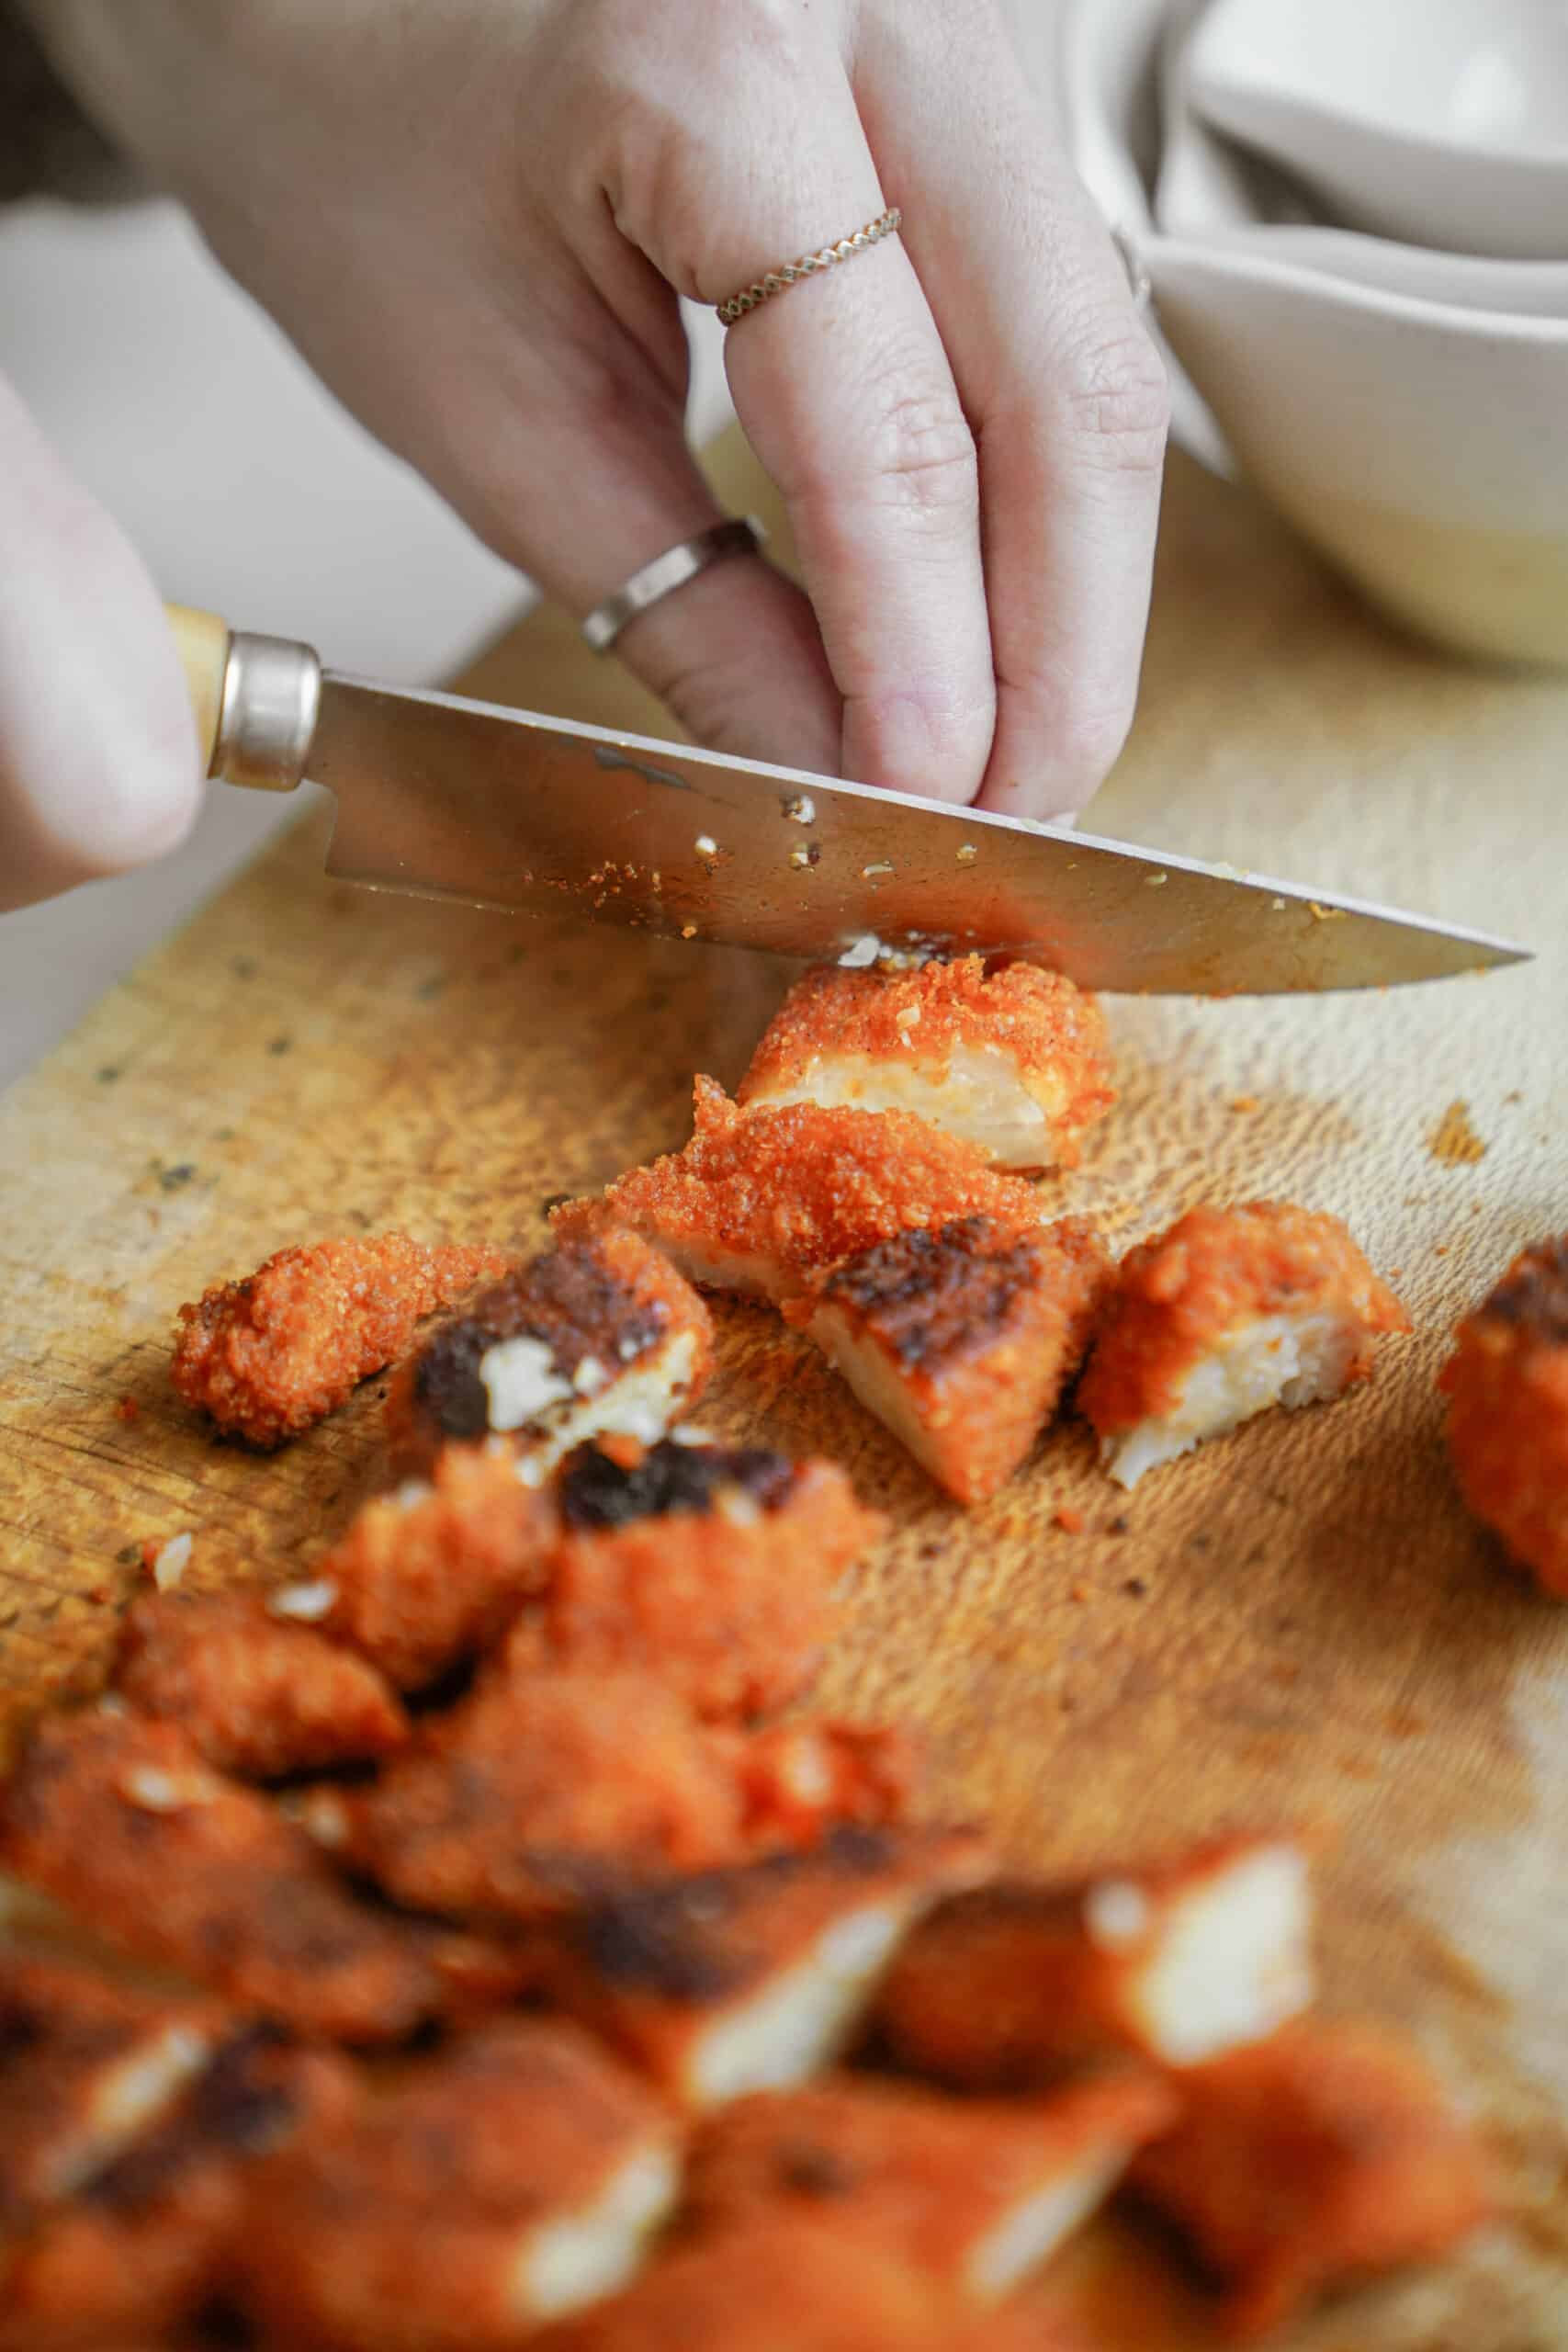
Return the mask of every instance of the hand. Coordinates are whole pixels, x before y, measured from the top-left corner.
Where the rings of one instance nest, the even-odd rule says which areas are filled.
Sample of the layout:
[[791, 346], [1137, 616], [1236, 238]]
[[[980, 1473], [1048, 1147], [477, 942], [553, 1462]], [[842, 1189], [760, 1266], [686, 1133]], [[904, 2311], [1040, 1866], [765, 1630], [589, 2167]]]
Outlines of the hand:
[[1166, 415], [1165, 381], [1109, 240], [1028, 95], [991, 0], [257, 0], [217, 9], [195, 0], [33, 0], [37, 23], [99, 119], [190, 206], [216, 251], [360, 418], [431, 480], [487, 541], [581, 615], [658, 551], [716, 518], [682, 434], [687, 362], [676, 293], [715, 303], [773, 263], [836, 238], [897, 202], [904, 234], [761, 307], [729, 333], [728, 371], [740, 421], [788, 504], [810, 601], [752, 558], [719, 566], [630, 625], [618, 650], [701, 740], [736, 750], [1028, 816], [1068, 812], [1088, 799], [1120, 747], [1131, 714], [1143, 636]]
[[156, 592], [129, 544], [109, 517], [66, 472], [8, 385], [0, 379], [0, 911], [145, 861], [177, 845], [201, 805], [201, 764], [180, 667]]

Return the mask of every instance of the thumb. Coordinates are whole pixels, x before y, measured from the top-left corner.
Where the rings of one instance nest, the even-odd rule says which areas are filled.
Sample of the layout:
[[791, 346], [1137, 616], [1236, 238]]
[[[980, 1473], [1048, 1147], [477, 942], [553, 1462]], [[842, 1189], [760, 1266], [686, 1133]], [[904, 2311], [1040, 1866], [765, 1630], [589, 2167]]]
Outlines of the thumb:
[[80, 882], [146, 863], [179, 844], [201, 804], [201, 765], [180, 666], [156, 590], [136, 554], [107, 514], [69, 475], [9, 386], [0, 379], [0, 910], [51, 895]]

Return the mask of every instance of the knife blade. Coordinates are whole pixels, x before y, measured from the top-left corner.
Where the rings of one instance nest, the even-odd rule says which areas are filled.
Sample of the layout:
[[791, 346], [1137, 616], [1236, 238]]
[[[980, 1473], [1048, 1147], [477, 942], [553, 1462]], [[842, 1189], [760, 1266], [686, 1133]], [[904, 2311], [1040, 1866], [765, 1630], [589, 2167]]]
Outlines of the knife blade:
[[[854, 965], [974, 950], [1024, 955], [1094, 989], [1144, 993], [1260, 994], [1387, 986], [1517, 963], [1528, 952], [1497, 939], [1371, 904], [1111, 841], [433, 691], [397, 688], [321, 670], [306, 647], [225, 631], [223, 679], [209, 773], [232, 782], [288, 788], [304, 775], [333, 790], [338, 807], [327, 870], [368, 888], [538, 915], [571, 914], [659, 933]], [[196, 699], [189, 616], [176, 621]], [[197, 616], [206, 630], [209, 684], [216, 623]]]

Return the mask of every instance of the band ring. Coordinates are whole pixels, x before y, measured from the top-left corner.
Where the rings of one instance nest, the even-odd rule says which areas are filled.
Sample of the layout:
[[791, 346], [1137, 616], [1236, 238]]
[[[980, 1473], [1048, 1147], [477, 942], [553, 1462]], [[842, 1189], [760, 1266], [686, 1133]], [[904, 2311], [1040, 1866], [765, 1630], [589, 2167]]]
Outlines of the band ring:
[[726, 326], [732, 325], [746, 314], [800, 280], [848, 260], [899, 232], [901, 224], [901, 209], [892, 207], [843, 239], [772, 269], [717, 305], [717, 315]]
[[581, 636], [595, 652], [607, 652], [631, 619], [718, 561], [734, 554], [758, 552], [766, 541], [766, 532], [755, 517], [729, 518], [672, 546], [637, 571], [614, 593], [589, 613], [581, 625]]

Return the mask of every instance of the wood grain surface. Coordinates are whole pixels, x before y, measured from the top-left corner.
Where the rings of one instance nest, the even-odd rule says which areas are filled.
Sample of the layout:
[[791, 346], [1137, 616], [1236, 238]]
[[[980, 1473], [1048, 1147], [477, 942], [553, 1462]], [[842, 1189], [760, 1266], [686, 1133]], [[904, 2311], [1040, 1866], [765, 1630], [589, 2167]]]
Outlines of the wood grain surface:
[[[1511, 974], [1360, 1000], [1112, 1003], [1124, 1099], [1077, 1176], [1046, 1190], [1129, 1241], [1199, 1199], [1274, 1193], [1344, 1214], [1416, 1318], [1370, 1390], [1337, 1408], [1262, 1422], [1121, 1498], [1067, 1426], [995, 1505], [966, 1516], [939, 1498], [809, 1352], [758, 1309], [729, 1309], [711, 1427], [833, 1452], [895, 1515], [897, 1533], [860, 1574], [852, 1626], [826, 1673], [833, 1702], [923, 1724], [952, 1809], [990, 1816], [1022, 1858], [1049, 1865], [1142, 1848], [1230, 1821], [1308, 1816], [1333, 1826], [1322, 1942], [1331, 1997], [1408, 2019], [1497, 2144], [1508, 2210], [1463, 2260], [1325, 2312], [1294, 2340], [1319, 2352], [1551, 2352], [1568, 2335], [1568, 1611], [1536, 1596], [1457, 1506], [1432, 1385], [1453, 1319], [1522, 1242], [1568, 1221], [1568, 686], [1461, 669], [1387, 633], [1243, 494], [1177, 458], [1171, 471], [1144, 702], [1134, 738], [1094, 818], [1099, 829], [1393, 900], [1527, 937], [1540, 959]], [[694, 1069], [734, 1081], [788, 975], [746, 956], [377, 899], [323, 881], [316, 816], [108, 995], [63, 1047], [0, 1104], [0, 1727], [99, 1670], [147, 1538], [194, 1530], [193, 1583], [295, 1573], [382, 1474], [375, 1382], [336, 1420], [270, 1460], [213, 1443], [167, 1387], [169, 1324], [178, 1303], [289, 1241], [384, 1226], [532, 1247], [547, 1205], [684, 1137]], [[668, 732], [624, 675], [584, 656], [560, 616], [538, 614], [477, 665], [467, 683], [486, 695]], [[1073, 2280], [1104, 2347], [1206, 2345], [1202, 2306], [1163, 2264], [1106, 2230], [1074, 2260]], [[747, 452], [731, 442], [715, 464], [733, 504], [768, 509]], [[1084, 1511], [1079, 1535], [1054, 1523], [1060, 1503]]]

